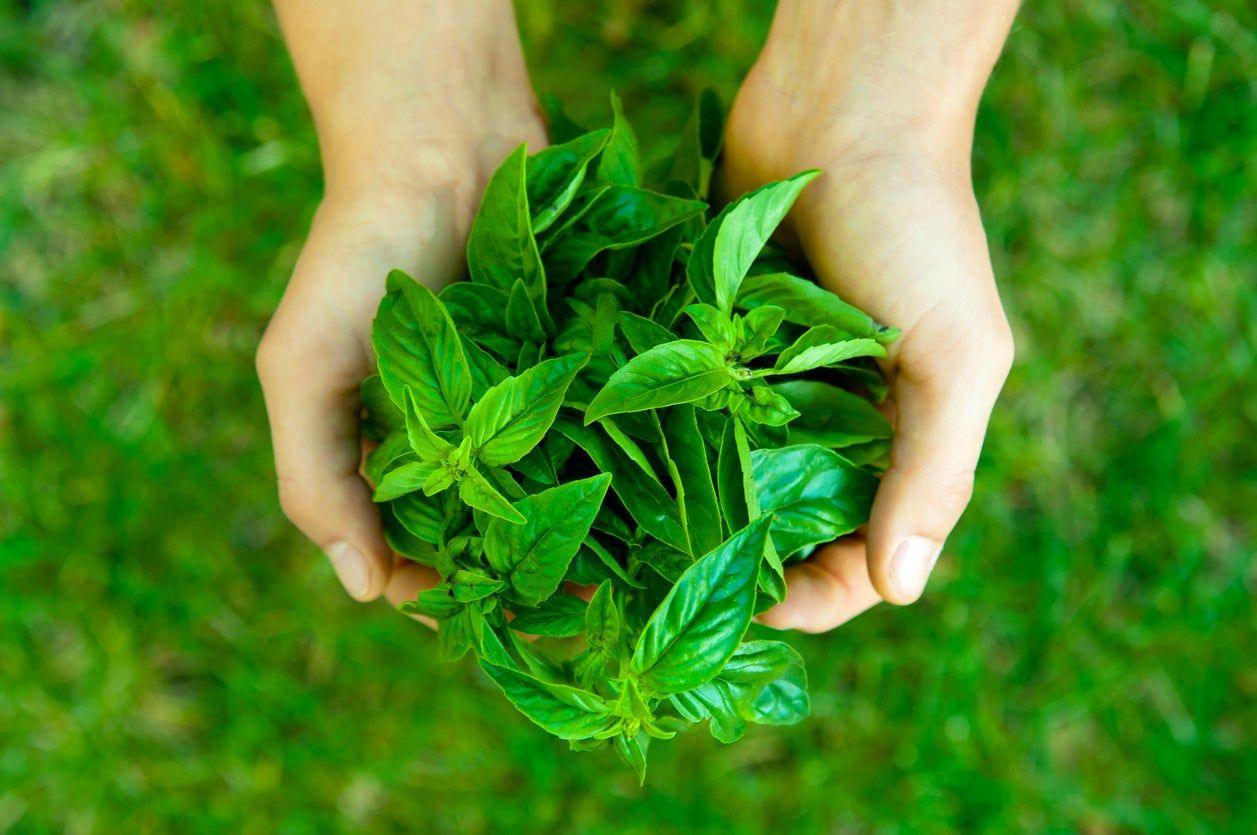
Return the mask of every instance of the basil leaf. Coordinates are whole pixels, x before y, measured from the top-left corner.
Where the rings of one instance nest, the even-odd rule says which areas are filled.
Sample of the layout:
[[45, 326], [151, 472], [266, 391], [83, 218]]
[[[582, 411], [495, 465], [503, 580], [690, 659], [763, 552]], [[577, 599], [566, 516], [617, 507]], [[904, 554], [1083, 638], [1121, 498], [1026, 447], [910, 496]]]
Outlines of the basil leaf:
[[423, 461], [431, 463], [444, 460], [454, 448], [452, 444], [435, 434], [424, 419], [411, 387], [406, 385], [403, 391], [405, 406], [405, 426], [410, 447]]
[[681, 141], [673, 157], [670, 178], [687, 184], [698, 196], [706, 196], [715, 162], [721, 148], [724, 119], [721, 104], [715, 92], [705, 88], [699, 95], [696, 105], [683, 129]]
[[553, 280], [564, 281], [576, 275], [598, 253], [609, 250], [619, 250], [638, 245], [693, 217], [700, 215], [707, 207], [702, 202], [678, 198], [628, 185], [613, 185], [602, 192], [573, 227], [564, 231], [562, 240], [546, 250], [546, 267]]
[[491, 567], [501, 575], [507, 577], [517, 597], [527, 605], [536, 606], [555, 592], [567, 571], [569, 564], [587, 535], [611, 480], [611, 475], [604, 474], [565, 484], [528, 496], [516, 503], [515, 510], [522, 515], [523, 525], [508, 525], [495, 521], [490, 523], [484, 537], [485, 555]]
[[486, 598], [502, 590], [507, 585], [504, 581], [486, 574], [484, 572], [465, 569], [459, 569], [454, 574], [451, 581], [453, 598], [460, 603], [468, 603]]
[[689, 544], [676, 504], [660, 485], [646, 477], [641, 471], [601, 435], [579, 424], [559, 418], [555, 423], [555, 428], [587, 453], [599, 471], [612, 475], [611, 487], [635, 522], [652, 536], [680, 550], [688, 550]]
[[506, 498], [502, 496], [482, 474], [472, 467], [467, 470], [462, 480], [458, 482], [459, 498], [469, 506], [514, 525], [525, 525], [526, 519]]
[[748, 389], [743, 389], [741, 401], [735, 408], [735, 413], [752, 423], [774, 426], [783, 426], [798, 417], [798, 413], [788, 400], [766, 385], [757, 384]]
[[726, 351], [731, 350], [735, 341], [734, 326], [728, 315], [722, 311], [710, 305], [700, 303], [686, 306], [683, 310], [692, 320], [709, 343]]
[[463, 657], [473, 646], [473, 617], [477, 616], [470, 607], [463, 605], [455, 613], [440, 620], [438, 624], [438, 651], [441, 658], [447, 661], [456, 661]]
[[510, 624], [511, 628], [524, 633], [538, 636], [559, 637], [568, 637], [576, 635], [584, 628], [587, 606], [583, 600], [571, 594], [557, 594], [544, 601], [536, 608], [518, 608], [514, 610], [515, 617]]
[[365, 378], [360, 387], [360, 394], [362, 406], [366, 413], [361, 425], [363, 436], [369, 439], [379, 441], [384, 439], [391, 433], [403, 428], [403, 417], [401, 412], [391, 400], [380, 376], [376, 374]]
[[368, 479], [375, 484], [379, 484], [383, 479], [387, 469], [396, 463], [401, 464], [415, 459], [405, 429], [392, 431], [379, 446], [368, 454], [365, 462], [364, 471]]
[[527, 673], [493, 665], [481, 659], [480, 665], [491, 679], [501, 688], [513, 705], [530, 720], [548, 732], [565, 740], [587, 739], [613, 729], [621, 721], [612, 715], [606, 702], [596, 694], [565, 685], [543, 681]]
[[741, 284], [755, 259], [783, 219], [804, 187], [819, 174], [819, 170], [809, 170], [785, 180], [768, 184], [739, 198], [719, 223], [705, 232], [704, 236], [714, 231], [716, 238], [712, 249], [714, 286], [717, 306], [727, 313], [731, 312]]
[[724, 352], [712, 345], [692, 340], [675, 340], [655, 347], [635, 357], [611, 375], [606, 385], [595, 397], [584, 415], [586, 425], [606, 416], [697, 401], [731, 384], [732, 380]]
[[571, 203], [585, 177], [588, 164], [600, 153], [610, 134], [610, 130], [602, 129], [582, 135], [562, 144], [553, 145], [528, 158], [526, 169], [526, 190], [532, 218], [531, 225], [534, 234], [539, 234], [551, 225]]
[[606, 182], [630, 185], [638, 185], [641, 181], [642, 168], [637, 140], [630, 124], [624, 114], [621, 101], [613, 91], [610, 96], [613, 113], [613, 126], [609, 137], [606, 142], [597, 170], [597, 176]]
[[449, 584], [443, 583], [435, 587], [420, 592], [415, 600], [403, 601], [399, 606], [399, 610], [405, 614], [425, 616], [440, 620], [451, 616], [463, 608], [463, 604], [453, 598]]
[[622, 760], [632, 768], [639, 781], [639, 786], [644, 786], [647, 764], [647, 754], [650, 737], [644, 730], [640, 730], [632, 736], [623, 731], [613, 738], [616, 751]]
[[852, 339], [837, 329], [827, 325], [810, 328], [788, 348], [779, 355], [774, 368], [762, 373], [767, 374], [794, 374], [834, 364], [857, 357], [886, 357], [886, 351], [876, 340], [865, 338]]
[[899, 334], [897, 329], [880, 325], [865, 313], [843, 301], [840, 297], [809, 280], [784, 273], [749, 276], [743, 281], [737, 299], [738, 307], [753, 309], [767, 304], [782, 308], [786, 321], [807, 326], [826, 324], [861, 338], [872, 338], [883, 344], [893, 341]]
[[473, 221], [468, 240], [467, 259], [471, 280], [508, 291], [517, 279], [522, 279], [530, 289], [544, 287], [545, 274], [531, 224], [528, 197], [525, 186], [526, 146], [521, 144], [502, 164], [492, 176], [485, 190], [480, 207]]
[[[739, 332], [735, 348], [743, 360], [748, 360], [759, 356], [766, 352], [784, 319], [784, 309], [771, 305], [763, 305], [749, 311], [745, 316], [735, 318], [735, 327]], [[737, 328], [738, 318], [740, 318], [741, 326]]]
[[638, 466], [647, 477], [662, 485], [645, 453], [637, 443], [630, 437], [610, 418], [604, 418], [597, 423], [621, 450], [629, 460]]
[[386, 502], [422, 489], [425, 482], [440, 465], [437, 461], [412, 461], [387, 472], [374, 491], [373, 500], [377, 502]]
[[753, 522], [699, 560], [683, 574], [648, 620], [639, 637], [631, 662], [631, 670], [656, 692], [663, 694], [682, 692], [701, 685], [719, 673], [736, 649], [752, 617], [757, 573], [767, 542], [770, 517], [765, 516]]
[[667, 443], [667, 451], [676, 468], [680, 483], [684, 485], [684, 503], [692, 554], [704, 554], [718, 546], [722, 541], [720, 513], [705, 446], [699, 430], [694, 406], [682, 405], [668, 410], [663, 420], [663, 428]]
[[390, 502], [380, 506], [386, 544], [394, 552], [406, 558], [424, 565], [432, 566], [436, 563], [437, 553], [433, 545], [415, 536], [398, 521]]
[[436, 544], [441, 541], [439, 534], [444, 515], [440, 500], [433, 499], [418, 492], [412, 492], [391, 501], [389, 507], [399, 523], [414, 536], [425, 542]]
[[507, 332], [520, 339], [536, 342], [544, 342], [546, 335], [538, 312], [523, 281], [517, 279], [510, 291], [506, 311]]
[[681, 715], [691, 721], [711, 720], [710, 730], [715, 738], [726, 743], [734, 742], [744, 733], [746, 720], [768, 725], [788, 725], [803, 720], [810, 711], [803, 660], [788, 644], [776, 641], [749, 641], [740, 645], [732, 658], [716, 678], [692, 690], [672, 695], [670, 699]]
[[509, 297], [508, 289], [466, 281], [458, 281], [446, 286], [441, 292], [439, 298], [457, 327], [470, 333], [480, 335], [491, 333], [502, 339], [507, 333], [505, 313]]
[[738, 530], [746, 526], [749, 520], [747, 497], [744, 487], [746, 481], [741, 468], [741, 461], [737, 449], [734, 426], [736, 418], [726, 420], [722, 435], [717, 464], [717, 480], [719, 487], [719, 500], [726, 524], [726, 531]]
[[504, 380], [509, 376], [509, 372], [488, 353], [478, 346], [472, 339], [460, 334], [460, 339], [463, 351], [468, 363], [472, 380], [472, 398], [479, 401], [488, 389]]
[[413, 390], [416, 403], [431, 426], [437, 427], [460, 424], [471, 394], [471, 377], [456, 330], [447, 312], [431, 291], [395, 269], [388, 277], [389, 294], [382, 301], [373, 326], [372, 339], [378, 358], [381, 378], [392, 399], [400, 408], [404, 403], [404, 389], [408, 386]]
[[682, 574], [694, 564], [694, 558], [689, 554], [670, 547], [661, 542], [649, 542], [636, 552], [635, 557], [641, 563], [649, 567], [662, 578], [674, 585]]
[[536, 446], [542, 439], [554, 420], [568, 387], [586, 360], [586, 356], [573, 354], [543, 362], [490, 388], [473, 406], [468, 416], [466, 429], [476, 458], [487, 466], [501, 466], [516, 462]]
[[867, 521], [878, 484], [877, 477], [856, 467], [833, 451], [814, 445], [799, 445], [775, 449], [757, 449], [750, 453], [755, 487], [760, 507], [765, 514], [773, 514], [772, 540], [778, 553], [786, 557], [808, 546], [824, 543], [851, 532]]
[[787, 399], [800, 415], [789, 427], [790, 444], [813, 444], [835, 448], [840, 448], [893, 437], [890, 422], [870, 403], [860, 396], [828, 384], [807, 380], [791, 380], [774, 384], [774, 390]]
[[654, 347], [674, 340], [674, 335], [666, 328], [645, 317], [626, 311], [620, 311], [618, 319], [621, 331], [635, 352], [639, 354], [643, 353]]

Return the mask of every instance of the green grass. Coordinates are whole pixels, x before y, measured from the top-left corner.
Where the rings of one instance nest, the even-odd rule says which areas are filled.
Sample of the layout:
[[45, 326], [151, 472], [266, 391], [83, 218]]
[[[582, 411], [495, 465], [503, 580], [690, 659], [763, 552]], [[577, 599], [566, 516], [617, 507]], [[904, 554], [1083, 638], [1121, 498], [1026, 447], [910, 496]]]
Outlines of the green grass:
[[[0, 12], [0, 832], [257, 832], [406, 831], [430, 833], [1221, 832], [1257, 829], [1253, 539], [1257, 502], [1257, 368], [1257, 36], [1249, 2], [1036, 3], [1023, 10], [978, 121], [975, 177], [1020, 354], [988, 439], [975, 500], [925, 601], [909, 610], [878, 609], [829, 636], [795, 638], [811, 669], [816, 716], [793, 729], [759, 729], [729, 749], [699, 734], [655, 750], [644, 790], [608, 755], [573, 755], [519, 718], [473, 667], [436, 662], [432, 635], [382, 606], [358, 607], [342, 595], [327, 564], [282, 519], [272, 490], [269, 445], [251, 353], [293, 262], [320, 188], [314, 136], [267, 6], [236, 0], [213, 4], [73, 3]], [[667, 3], [530, 0], [520, 12], [538, 88], [557, 92], [585, 121], [604, 122], [606, 88], [621, 91], [643, 139], [675, 131], [695, 90], [711, 83], [728, 100], [763, 36], [769, 12], [750, 0]]]

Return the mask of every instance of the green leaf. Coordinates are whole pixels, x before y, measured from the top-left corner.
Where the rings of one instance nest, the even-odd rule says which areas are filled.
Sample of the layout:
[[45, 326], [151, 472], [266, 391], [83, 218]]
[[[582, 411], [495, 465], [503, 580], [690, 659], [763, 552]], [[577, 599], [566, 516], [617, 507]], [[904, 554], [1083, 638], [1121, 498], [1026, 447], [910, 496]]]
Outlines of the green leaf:
[[597, 423], [625, 455], [630, 460], [640, 468], [645, 475], [657, 483], [662, 484], [641, 447], [617, 425], [612, 418], [604, 418]]
[[772, 540], [778, 553], [786, 557], [807, 546], [824, 543], [851, 532], [867, 521], [878, 484], [877, 477], [856, 467], [833, 451], [814, 445], [800, 445], [774, 449], [758, 449], [750, 453], [755, 489], [762, 512], [773, 515]]
[[753, 263], [804, 187], [819, 174], [818, 169], [803, 172], [785, 180], [765, 185], [739, 198], [714, 226], [704, 233], [704, 237], [714, 231], [716, 236], [712, 250], [714, 287], [717, 307], [730, 314], [742, 282]]
[[759, 373], [768, 374], [793, 374], [831, 365], [857, 357], [871, 356], [876, 357], [886, 357], [886, 351], [876, 340], [865, 338], [852, 338], [832, 326], [822, 325], [808, 329], [788, 348], [779, 355], [773, 369]]
[[622, 104], [618, 96], [613, 91], [610, 96], [613, 113], [613, 125], [610, 136], [607, 140], [597, 170], [597, 176], [606, 182], [637, 186], [641, 181], [642, 166], [636, 137], [632, 128], [623, 111]]
[[712, 89], [704, 89], [700, 94], [682, 133], [682, 139], [673, 157], [670, 178], [687, 184], [699, 197], [707, 194], [713, 169], [721, 147], [724, 117], [719, 99]]
[[515, 608], [515, 619], [510, 624], [511, 628], [523, 633], [540, 636], [557, 637], [568, 637], [576, 635], [581, 632], [585, 625], [587, 604], [579, 598], [569, 594], [555, 594], [535, 608]]
[[595, 397], [585, 414], [586, 425], [609, 415], [639, 411], [697, 401], [731, 384], [732, 380], [724, 352], [708, 343], [691, 340], [676, 340], [655, 347], [635, 357], [611, 376], [606, 385]]
[[412, 461], [387, 472], [375, 490], [373, 500], [377, 502], [389, 501], [422, 489], [424, 483], [441, 464], [431, 461]]
[[467, 470], [462, 480], [458, 482], [459, 497], [464, 503], [494, 517], [515, 525], [525, 525], [526, 518], [504, 498], [480, 472], [473, 468]]
[[721, 517], [706, 451], [706, 446], [699, 431], [694, 406], [682, 405], [668, 410], [663, 417], [663, 428], [667, 443], [667, 452], [675, 466], [681, 484], [692, 554], [704, 554], [717, 547], [722, 542]]
[[618, 319], [620, 328], [630, 345], [637, 354], [643, 353], [657, 346], [675, 340], [674, 335], [666, 328], [645, 317], [626, 311], [620, 311]]
[[463, 657], [474, 644], [473, 618], [481, 617], [469, 607], [464, 605], [453, 614], [440, 620], [438, 626], [438, 650], [441, 658], [446, 661], [456, 661]]
[[471, 394], [471, 377], [454, 324], [442, 305], [431, 291], [395, 269], [388, 277], [389, 294], [382, 301], [374, 323], [372, 338], [379, 362], [380, 375], [389, 395], [400, 408], [405, 403], [404, 390], [408, 385], [413, 391], [416, 405], [431, 426], [438, 427], [460, 424]]
[[594, 256], [601, 252], [637, 246], [681, 223], [704, 212], [707, 205], [699, 201], [683, 199], [629, 185], [613, 185], [598, 195], [576, 224], [562, 234], [546, 251], [546, 265], [552, 280], [564, 281], [578, 274]]
[[528, 197], [525, 186], [526, 146], [521, 144], [498, 168], [486, 187], [479, 210], [473, 221], [468, 240], [467, 259], [471, 280], [508, 291], [518, 278], [531, 289], [544, 287], [545, 276], [531, 224]]
[[787, 399], [801, 415], [790, 424], [789, 439], [791, 444], [814, 444], [835, 449], [892, 437], [893, 431], [888, 419], [863, 397], [825, 383], [806, 380], [791, 380], [774, 384], [774, 390]]
[[546, 335], [538, 311], [522, 280], [517, 280], [510, 290], [506, 312], [507, 332], [520, 339], [536, 342], [545, 341]]
[[523, 524], [514, 526], [495, 521], [490, 524], [484, 538], [485, 555], [493, 569], [508, 579], [516, 595], [526, 605], [535, 606], [553, 594], [563, 579], [569, 564], [587, 535], [611, 480], [611, 475], [604, 474], [561, 485], [524, 498], [515, 504], [515, 510], [522, 515]]
[[553, 422], [569, 386], [586, 360], [586, 356], [573, 354], [543, 362], [490, 388], [473, 406], [468, 417], [466, 429], [477, 459], [487, 466], [502, 466], [519, 460], [540, 442]]
[[733, 323], [728, 314], [711, 305], [699, 303], [690, 305], [684, 308], [684, 312], [690, 317], [708, 342], [726, 352], [732, 349], [735, 341], [735, 336]]
[[735, 436], [736, 417], [726, 420], [718, 456], [717, 469], [718, 497], [728, 531], [739, 530], [747, 525], [749, 519], [747, 498], [744, 486], [749, 477], [744, 478]]
[[439, 298], [457, 327], [479, 337], [486, 333], [491, 333], [500, 338], [506, 338], [505, 310], [509, 299], [508, 289], [467, 281], [457, 281], [446, 286], [441, 292]]
[[739, 332], [735, 349], [744, 361], [760, 356], [768, 350], [769, 343], [776, 334], [784, 318], [784, 312], [781, 308], [771, 305], [763, 305], [748, 312], [744, 317], [740, 317], [740, 328], [735, 318], [735, 327]]
[[752, 618], [757, 574], [767, 542], [770, 517], [766, 516], [755, 521], [699, 560], [683, 574], [648, 620], [639, 637], [631, 662], [632, 671], [655, 691], [662, 694], [681, 692], [695, 688], [717, 675], [735, 651]]
[[602, 129], [582, 135], [562, 144], [553, 145], [528, 158], [526, 169], [526, 190], [532, 217], [533, 234], [539, 234], [551, 225], [571, 203], [585, 178], [588, 164], [600, 153], [610, 134], [610, 130]]
[[746, 721], [769, 725], [789, 725], [801, 721], [810, 711], [803, 660], [788, 644], [775, 641], [749, 641], [740, 645], [734, 655], [717, 677], [693, 690], [671, 695], [671, 701], [683, 717], [695, 722], [710, 718], [712, 735], [722, 742], [732, 743], [742, 736]]
[[509, 376], [509, 372], [488, 353], [481, 348], [471, 338], [460, 334], [460, 339], [463, 351], [468, 363], [472, 379], [472, 396], [474, 400], [480, 400], [488, 389], [501, 382]]
[[614, 737], [614, 743], [617, 753], [625, 763], [632, 768], [639, 781], [639, 785], [644, 786], [647, 766], [647, 755], [650, 737], [644, 730], [640, 730], [632, 736], [623, 731]]
[[771, 305], [781, 308], [787, 321], [806, 326], [829, 325], [857, 337], [875, 339], [884, 345], [898, 337], [898, 329], [879, 325], [868, 315], [843, 301], [840, 297], [809, 280], [784, 273], [772, 273], [747, 277], [742, 283], [737, 299], [738, 306], [748, 309]]
[[736, 406], [735, 413], [750, 422], [772, 426], [783, 426], [797, 417], [798, 413], [787, 399], [776, 393], [768, 386], [761, 384], [755, 384], [751, 388], [742, 390], [742, 402]]
[[420, 592], [415, 600], [402, 602], [398, 608], [404, 614], [425, 616], [440, 620], [451, 616], [463, 608], [464, 604], [454, 599], [449, 585], [444, 583], [435, 587]]
[[412, 461], [415, 457], [411, 449], [406, 432], [402, 429], [391, 432], [378, 447], [369, 453], [365, 462], [364, 471], [367, 477], [372, 483], [379, 484], [383, 479], [387, 470], [393, 466]]
[[423, 461], [431, 463], [444, 460], [454, 448], [451, 443], [436, 435], [430, 428], [424, 418], [410, 386], [406, 386], [404, 390], [405, 406], [405, 423], [408, 440], [411, 448]]
[[406, 558], [424, 565], [433, 566], [438, 558], [434, 545], [415, 536], [398, 521], [390, 503], [384, 503], [380, 507], [386, 545], [395, 553]]
[[455, 600], [461, 603], [468, 603], [486, 598], [500, 591], [506, 587], [506, 583], [481, 571], [465, 569], [459, 569], [454, 574], [451, 581], [452, 587], [452, 594]]
[[606, 702], [596, 694], [565, 685], [543, 681], [527, 673], [493, 665], [482, 660], [479, 665], [503, 691], [514, 706], [529, 719], [547, 732], [566, 740], [588, 739], [614, 728], [620, 720], [612, 715]]
[[555, 423], [555, 428], [575, 443], [590, 456], [598, 470], [612, 475], [611, 487], [635, 522], [652, 536], [680, 550], [688, 550], [689, 544], [676, 504], [661, 486], [647, 477], [600, 433], [560, 417]]
[[396, 498], [388, 505], [399, 523], [414, 536], [425, 542], [436, 544], [441, 542], [439, 532], [444, 516], [440, 501], [426, 496], [419, 492], [413, 492]]

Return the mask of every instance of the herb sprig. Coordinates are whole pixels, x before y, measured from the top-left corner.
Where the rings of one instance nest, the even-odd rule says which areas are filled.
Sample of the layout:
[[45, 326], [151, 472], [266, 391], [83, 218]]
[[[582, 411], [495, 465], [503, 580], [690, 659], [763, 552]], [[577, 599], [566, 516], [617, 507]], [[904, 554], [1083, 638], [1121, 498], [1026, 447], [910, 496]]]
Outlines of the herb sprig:
[[[648, 745], [706, 720], [715, 739], [733, 743], [750, 723], [784, 726], [809, 713], [805, 667], [799, 654], [783, 641], [746, 640], [752, 616], [785, 598], [784, 566], [865, 523], [892, 436], [890, 425], [870, 401], [884, 394], [874, 361], [897, 334], [797, 272], [770, 237], [817, 170], [765, 185], [708, 216], [707, 192], [720, 144], [722, 116], [716, 97], [704, 93], [655, 189], [646, 186], [635, 135], [614, 95], [612, 128], [578, 133], [566, 118], [552, 119], [559, 143], [530, 156], [522, 145], [507, 158], [488, 183], [468, 241], [469, 280], [448, 286], [438, 295], [400, 272], [392, 272], [372, 330], [380, 373], [364, 381], [365, 431], [378, 444], [365, 463], [393, 550], [438, 570], [442, 581], [401, 608], [437, 619], [441, 654], [452, 661], [470, 652], [523, 715], [580, 751], [611, 745], [644, 781]], [[521, 634], [580, 640], [530, 643]], [[564, 587], [595, 588], [587, 602]]]

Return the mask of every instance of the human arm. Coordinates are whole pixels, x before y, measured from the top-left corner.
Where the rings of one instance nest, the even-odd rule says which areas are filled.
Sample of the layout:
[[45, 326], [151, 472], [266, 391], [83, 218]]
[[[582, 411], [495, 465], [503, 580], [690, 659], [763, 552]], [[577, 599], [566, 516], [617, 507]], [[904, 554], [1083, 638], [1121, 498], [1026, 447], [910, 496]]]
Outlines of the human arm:
[[846, 1], [781, 0], [766, 46], [735, 100], [728, 129], [721, 182], [731, 195], [814, 166], [825, 172], [805, 190], [790, 217], [790, 232], [823, 284], [903, 333], [884, 364], [896, 428], [889, 469], [876, 496], [866, 536], [838, 542], [788, 570], [788, 600], [762, 617], [769, 625], [813, 631], [829, 630], [882, 600], [904, 605], [919, 598], [944, 542], [971, 498], [974, 473], [992, 407], [1012, 364], [1012, 338], [995, 285], [985, 237], [971, 182], [970, 155], [977, 104], [1010, 28], [1018, 4], [1009, 0], [874, 0]]

